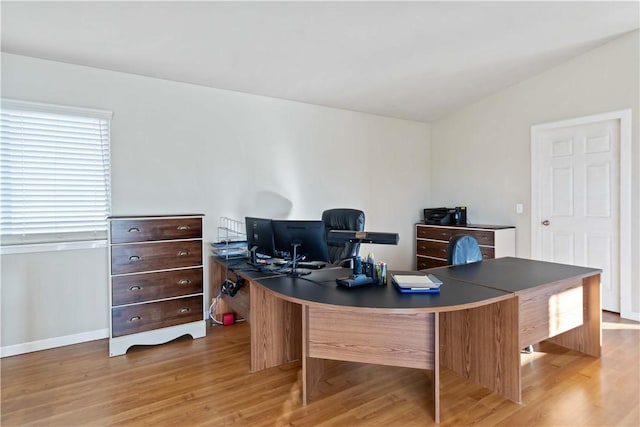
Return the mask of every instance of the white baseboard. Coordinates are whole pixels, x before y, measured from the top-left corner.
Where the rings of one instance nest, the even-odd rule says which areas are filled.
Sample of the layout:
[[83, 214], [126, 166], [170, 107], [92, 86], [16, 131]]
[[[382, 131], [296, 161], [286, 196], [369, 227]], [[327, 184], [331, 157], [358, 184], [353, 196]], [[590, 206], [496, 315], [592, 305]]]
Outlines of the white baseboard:
[[101, 339], [109, 338], [109, 328], [91, 331], [70, 335], [29, 342], [8, 346], [0, 347], [0, 357], [2, 358], [21, 354], [43, 350], [70, 345]]
[[622, 310], [620, 314], [622, 318], [630, 320], [639, 321], [640, 323], [640, 312], [637, 312]]

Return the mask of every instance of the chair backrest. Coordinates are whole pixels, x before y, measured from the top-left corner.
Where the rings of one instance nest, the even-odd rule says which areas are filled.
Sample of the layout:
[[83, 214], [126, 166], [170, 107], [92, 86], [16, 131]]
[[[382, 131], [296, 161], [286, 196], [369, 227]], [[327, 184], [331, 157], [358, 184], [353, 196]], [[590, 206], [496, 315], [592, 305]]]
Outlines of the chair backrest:
[[469, 235], [455, 235], [450, 238], [447, 253], [448, 265], [458, 265], [481, 261], [483, 258], [477, 240], [473, 237]]
[[[364, 231], [365, 215], [363, 211], [355, 209], [341, 208], [325, 210], [322, 214], [322, 220], [324, 224], [327, 235], [332, 230], [341, 230]], [[327, 242], [330, 263], [338, 263], [344, 260], [358, 255], [360, 243], [337, 243]]]

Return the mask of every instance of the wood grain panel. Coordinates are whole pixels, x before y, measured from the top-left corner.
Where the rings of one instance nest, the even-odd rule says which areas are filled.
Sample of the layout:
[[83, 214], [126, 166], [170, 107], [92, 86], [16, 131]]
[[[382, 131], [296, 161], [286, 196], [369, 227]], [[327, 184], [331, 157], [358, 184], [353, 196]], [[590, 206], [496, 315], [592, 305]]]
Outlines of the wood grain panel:
[[194, 294], [203, 292], [202, 268], [180, 270], [121, 276], [114, 276], [112, 279], [112, 303], [114, 306], [156, 300], [184, 295]]
[[417, 240], [416, 245], [416, 251], [418, 255], [422, 255], [427, 256], [445, 259], [447, 258], [448, 240], [447, 242], [443, 242], [427, 240]]
[[116, 337], [191, 322], [198, 321], [203, 319], [203, 303], [202, 296], [195, 296], [158, 302], [118, 307], [112, 308], [112, 336]]
[[431, 268], [446, 266], [447, 264], [446, 260], [416, 256], [416, 269], [421, 270]]
[[499, 393], [512, 401], [521, 403], [521, 382], [518, 331], [518, 311], [517, 298], [513, 298], [473, 309], [440, 313], [439, 319], [440, 333], [440, 361], [442, 365], [473, 381]]
[[255, 282], [249, 281], [250, 291], [251, 355], [251, 371], [253, 372], [272, 367], [301, 358], [302, 350], [302, 318], [300, 305], [288, 302], [277, 297]]
[[408, 315], [402, 314], [383, 314], [309, 307], [309, 356], [317, 358], [341, 360], [425, 369], [433, 369], [435, 357], [434, 336], [434, 313]]
[[602, 350], [602, 321], [600, 281], [600, 274], [582, 279], [582, 287], [581, 287], [583, 299], [583, 324], [576, 328], [560, 334], [548, 340], [559, 345], [596, 357], [600, 357]]
[[462, 234], [474, 236], [480, 245], [494, 246], [494, 232], [492, 231], [477, 230], [471, 229], [451, 228], [447, 228], [444, 226], [435, 227], [423, 226], [418, 225], [416, 232], [418, 238], [439, 240], [448, 242], [453, 236]]
[[196, 239], [202, 237], [202, 218], [173, 218], [171, 219], [133, 219], [111, 220], [111, 243], [114, 244], [139, 242], [163, 240], [186, 239]]
[[581, 279], [572, 280], [526, 290], [518, 293], [520, 308], [519, 312], [520, 332], [520, 346], [525, 347], [562, 333], [582, 325], [586, 317], [584, 312], [585, 306], [584, 292]]
[[302, 401], [303, 405], [307, 405], [312, 395], [316, 392], [317, 386], [321, 378], [324, 371], [324, 360], [310, 357], [309, 354], [309, 306], [305, 305], [302, 308], [302, 341], [303, 345], [302, 350]]
[[178, 241], [154, 243], [147, 243], [123, 245], [116, 245], [111, 247], [111, 267], [113, 275], [158, 270], [162, 270], [201, 265], [202, 261], [202, 243], [199, 239], [192, 241]]
[[[425, 240], [417, 240], [416, 247], [417, 255], [427, 256], [436, 258], [447, 259], [448, 251], [448, 242], [441, 242]], [[481, 246], [480, 249], [484, 259], [490, 259], [494, 258], [494, 247], [489, 247]]]

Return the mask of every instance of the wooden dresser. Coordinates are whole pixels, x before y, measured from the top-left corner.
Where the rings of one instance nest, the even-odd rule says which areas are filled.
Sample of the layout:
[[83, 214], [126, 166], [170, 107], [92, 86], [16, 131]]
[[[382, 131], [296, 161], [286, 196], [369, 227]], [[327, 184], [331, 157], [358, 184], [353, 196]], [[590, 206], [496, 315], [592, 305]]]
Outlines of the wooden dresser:
[[466, 234], [475, 237], [479, 244], [484, 259], [515, 256], [515, 227], [511, 226], [481, 225], [428, 225], [419, 222], [416, 226], [416, 266], [418, 270], [447, 265], [447, 254], [448, 242], [453, 235]]
[[123, 355], [131, 345], [148, 345], [164, 343], [183, 335], [190, 335], [195, 339], [206, 335], [206, 324], [204, 316], [202, 215], [182, 215], [178, 216], [115, 216], [109, 218], [109, 234], [110, 282], [110, 356]]

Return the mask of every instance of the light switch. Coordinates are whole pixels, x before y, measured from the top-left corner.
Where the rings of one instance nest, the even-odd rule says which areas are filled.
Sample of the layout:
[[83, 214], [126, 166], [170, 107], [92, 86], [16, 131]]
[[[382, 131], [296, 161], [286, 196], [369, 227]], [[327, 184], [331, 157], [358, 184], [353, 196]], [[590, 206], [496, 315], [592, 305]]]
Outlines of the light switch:
[[516, 206], [516, 213], [518, 214], [522, 214], [524, 211], [524, 207], [522, 203], [517, 203]]

